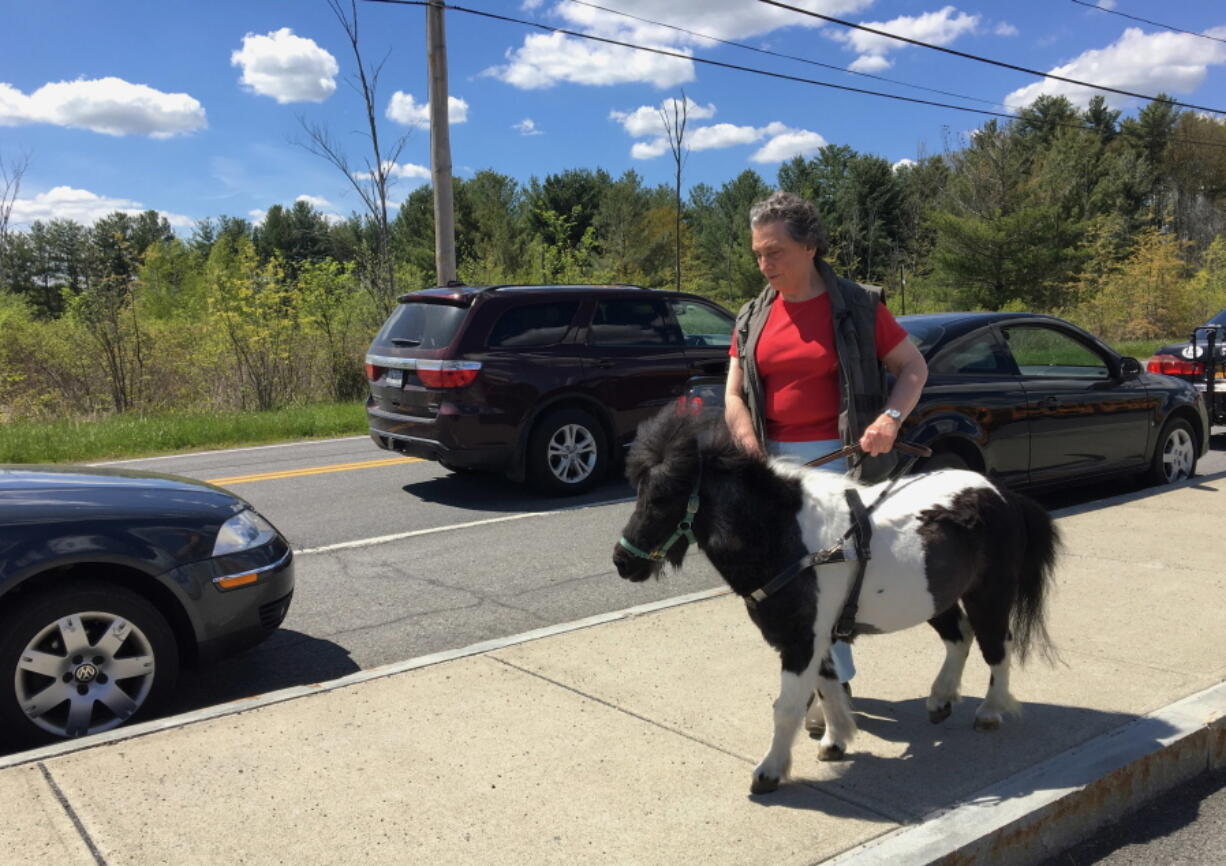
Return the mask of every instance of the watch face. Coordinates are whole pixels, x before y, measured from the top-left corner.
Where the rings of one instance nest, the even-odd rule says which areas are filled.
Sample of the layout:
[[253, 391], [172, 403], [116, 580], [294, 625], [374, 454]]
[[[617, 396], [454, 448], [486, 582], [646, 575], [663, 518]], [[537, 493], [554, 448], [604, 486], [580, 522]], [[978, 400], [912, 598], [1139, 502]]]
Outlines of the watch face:
[[901, 421], [901, 413], [898, 409], [889, 408], [882, 411], [886, 415], [897, 421]]

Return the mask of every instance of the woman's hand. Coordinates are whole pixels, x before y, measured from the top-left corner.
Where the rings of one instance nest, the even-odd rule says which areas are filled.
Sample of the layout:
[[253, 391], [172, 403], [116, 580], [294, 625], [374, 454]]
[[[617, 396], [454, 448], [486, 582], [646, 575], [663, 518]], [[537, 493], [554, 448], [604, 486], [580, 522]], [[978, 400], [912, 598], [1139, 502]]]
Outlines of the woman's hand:
[[886, 414], [882, 414], [867, 427], [859, 442], [861, 449], [867, 454], [873, 456], [888, 452], [892, 449], [902, 423]]

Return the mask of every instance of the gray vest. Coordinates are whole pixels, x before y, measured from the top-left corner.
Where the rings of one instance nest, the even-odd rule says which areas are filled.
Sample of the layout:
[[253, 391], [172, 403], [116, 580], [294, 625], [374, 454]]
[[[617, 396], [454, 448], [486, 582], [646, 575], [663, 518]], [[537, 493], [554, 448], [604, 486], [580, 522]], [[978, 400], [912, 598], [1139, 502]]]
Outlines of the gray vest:
[[[844, 445], [857, 442], [867, 426], [878, 416], [886, 400], [885, 370], [876, 358], [875, 331], [877, 304], [881, 302], [879, 287], [862, 285], [836, 276], [828, 264], [818, 259], [817, 267], [829, 294], [838, 359], [840, 403], [838, 421], [839, 436]], [[765, 444], [764, 393], [755, 358], [756, 346], [777, 293], [769, 286], [740, 309], [735, 326], [738, 356], [743, 374], [745, 397], [758, 439]], [[889, 452], [877, 457], [864, 457], [858, 466], [853, 465], [851, 476], [868, 484], [884, 479], [897, 462], [897, 454]]]

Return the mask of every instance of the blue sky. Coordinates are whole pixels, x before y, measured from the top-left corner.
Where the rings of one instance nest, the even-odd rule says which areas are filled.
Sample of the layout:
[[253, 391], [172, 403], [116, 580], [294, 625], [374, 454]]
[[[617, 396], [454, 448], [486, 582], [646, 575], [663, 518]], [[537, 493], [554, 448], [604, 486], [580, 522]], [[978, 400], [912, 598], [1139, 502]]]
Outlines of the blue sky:
[[[362, 105], [348, 83], [356, 68], [343, 31], [324, 0], [0, 0], [0, 157], [10, 166], [28, 156], [13, 222], [62, 217], [89, 223], [113, 210], [158, 209], [183, 233], [198, 219], [225, 214], [257, 219], [271, 205], [305, 197], [326, 214], [344, 216], [362, 207], [342, 173], [294, 142], [303, 137], [300, 119], [324, 124], [346, 144], [355, 166], [366, 158]], [[690, 102], [684, 184], [722, 184], [751, 167], [773, 184], [780, 162], [830, 142], [898, 161], [953, 146], [988, 118], [955, 110], [908, 104], [702, 65], [452, 11], [446, 13], [454, 169], [461, 178], [487, 167], [524, 181], [569, 168], [602, 168], [615, 176], [634, 168], [649, 184], [672, 183], [673, 159], [659, 138], [658, 107], [683, 93]], [[686, 33], [565, 0], [461, 0], [460, 5], [699, 57], [840, 84], [1006, 112], [1044, 92], [1062, 93], [1082, 105], [1096, 92], [895, 42], [748, 0], [591, 0], [607, 8], [692, 31]], [[1218, 39], [1181, 34], [1063, 0], [942, 4], [892, 0], [792, 0], [792, 4], [974, 54], [1147, 94], [1165, 91], [1190, 104], [1226, 107], [1226, 2], [1101, 0], [1101, 5]], [[407, 134], [392, 199], [399, 202], [429, 175], [425, 11], [420, 7], [358, 2], [360, 34], [366, 62], [385, 61], [377, 99], [384, 140]], [[711, 42], [694, 34], [716, 37], [837, 67], [832, 69]], [[848, 69], [974, 98], [957, 98], [851, 74]], [[1112, 106], [1133, 114], [1139, 100], [1105, 94]]]

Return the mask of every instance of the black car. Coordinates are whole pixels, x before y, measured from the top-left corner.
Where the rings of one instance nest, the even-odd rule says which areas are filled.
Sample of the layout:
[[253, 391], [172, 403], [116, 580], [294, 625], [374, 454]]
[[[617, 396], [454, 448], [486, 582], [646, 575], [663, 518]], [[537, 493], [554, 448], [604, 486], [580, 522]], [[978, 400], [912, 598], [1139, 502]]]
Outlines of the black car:
[[189, 479], [112, 469], [75, 467], [0, 466], [0, 741], [18, 745], [106, 731], [153, 712], [172, 692], [181, 664], [200, 665], [263, 641], [280, 625], [290, 605], [294, 582], [292, 549], [278, 531], [244, 501], [219, 488]]
[[1226, 424], [1226, 308], [1203, 325], [1195, 329], [1188, 342], [1163, 346], [1147, 361], [1147, 371], [1176, 377], [1189, 382], [1204, 394], [1211, 422], [1215, 424]]
[[632, 439], [639, 423], [684, 393], [686, 381], [697, 375], [725, 375], [733, 323], [733, 314], [709, 300], [684, 293], [627, 286], [496, 286], [439, 287], [405, 294], [370, 346], [365, 365], [370, 387], [367, 409], [371, 438], [381, 448], [436, 461], [454, 471], [481, 470], [504, 472], [514, 480], [530, 480], [548, 493], [582, 493], [602, 480]]
[[[915, 466], [916, 471], [943, 468], [971, 468], [1016, 489], [1039, 489], [1126, 475], [1141, 475], [1156, 484], [1187, 479], [1208, 447], [1208, 421], [1202, 396], [1188, 383], [1143, 371], [1138, 360], [1121, 356], [1102, 341], [1070, 323], [1054, 317], [1022, 313], [947, 313], [897, 317], [928, 362], [929, 376], [918, 404], [904, 423], [900, 438], [933, 448], [933, 455]], [[719, 381], [693, 380], [689, 392], [691, 402], [706, 407], [724, 405]]]

